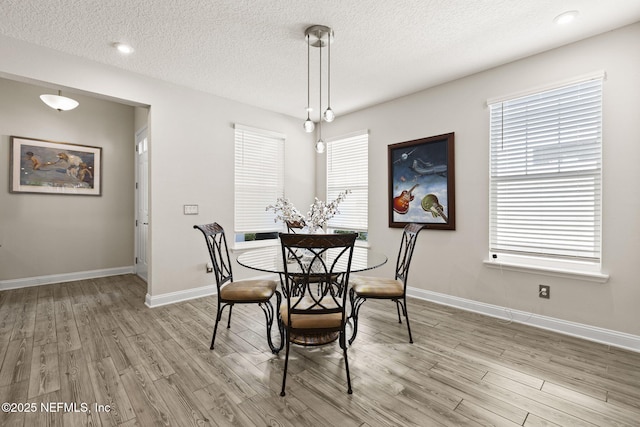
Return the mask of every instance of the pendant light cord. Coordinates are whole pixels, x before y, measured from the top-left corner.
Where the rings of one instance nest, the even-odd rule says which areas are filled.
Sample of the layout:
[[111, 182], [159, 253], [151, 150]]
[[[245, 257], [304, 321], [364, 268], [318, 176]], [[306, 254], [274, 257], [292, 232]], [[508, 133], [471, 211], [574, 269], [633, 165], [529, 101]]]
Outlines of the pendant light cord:
[[310, 64], [310, 37], [311, 36], [307, 35], [307, 46], [308, 50], [307, 54], [307, 120], [311, 119], [310, 118]]
[[330, 99], [330, 87], [331, 65], [331, 54], [330, 50], [331, 42], [331, 38], [332, 30], [330, 29], [327, 34], [328, 54], [328, 87], [327, 85], [328, 93], [328, 103], [327, 105], [329, 110], [331, 108]]
[[318, 123], [319, 127], [319, 140], [323, 139], [322, 138], [321, 124], [322, 124], [322, 79], [322, 36], [321, 32], [318, 32], [319, 46], [319, 119]]

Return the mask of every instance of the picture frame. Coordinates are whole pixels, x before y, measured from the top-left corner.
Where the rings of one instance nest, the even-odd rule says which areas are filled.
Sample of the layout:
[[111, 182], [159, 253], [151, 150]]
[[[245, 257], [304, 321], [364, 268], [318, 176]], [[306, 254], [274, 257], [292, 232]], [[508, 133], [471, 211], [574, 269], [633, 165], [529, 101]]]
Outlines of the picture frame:
[[11, 136], [10, 171], [10, 193], [30, 193], [53, 194], [84, 195], [101, 196], [102, 148], [98, 147], [15, 136]]
[[427, 224], [428, 229], [455, 230], [455, 191], [454, 132], [445, 134], [392, 144], [388, 145], [388, 169], [389, 227], [401, 228], [411, 223]]

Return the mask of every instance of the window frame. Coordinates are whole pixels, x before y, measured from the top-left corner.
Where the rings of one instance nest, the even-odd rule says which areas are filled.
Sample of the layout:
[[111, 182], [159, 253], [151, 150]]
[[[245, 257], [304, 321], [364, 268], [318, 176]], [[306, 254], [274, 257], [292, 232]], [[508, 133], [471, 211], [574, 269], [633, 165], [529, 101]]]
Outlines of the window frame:
[[[539, 87], [524, 92], [486, 101], [489, 108], [489, 144], [489, 257], [485, 262], [487, 266], [514, 270], [580, 278], [600, 282], [608, 281], [608, 275], [602, 273], [602, 158], [603, 140], [602, 142], [604, 85], [605, 76], [604, 72], [598, 72], [543, 87]], [[597, 182], [593, 188], [593, 193], [587, 193], [593, 197], [592, 209], [594, 217], [593, 234], [593, 255], [582, 258], [563, 252], [565, 248], [544, 252], [538, 247], [539, 252], [523, 250], [508, 250], [504, 239], [500, 243], [499, 228], [496, 221], [498, 205], [504, 204], [502, 197], [510, 191], [498, 190], [498, 183], [511, 180], [517, 183], [543, 179], [562, 178], [580, 175], [586, 172], [580, 171], [578, 164], [572, 172], [560, 172], [559, 166], [556, 172], [548, 171], [539, 174], [528, 170], [521, 173], [509, 171], [513, 174], [506, 179], [504, 156], [497, 160], [496, 140], [500, 140], [503, 144], [508, 140], [503, 137], [508, 134], [510, 123], [496, 123], [496, 116], [501, 113], [500, 120], [504, 119], [505, 110], [494, 112], [494, 108], [502, 108], [507, 103], [530, 102], [569, 90], [588, 88], [592, 83], [597, 87], [599, 107], [592, 107], [591, 114], [598, 117], [596, 137], [584, 138], [586, 146], [592, 147], [597, 146], [597, 165], [591, 167], [592, 174]], [[527, 136], [515, 136], [508, 142], [513, 143], [518, 137], [526, 140], [523, 144], [526, 160], [513, 169], [517, 170], [520, 166], [530, 167], [535, 149], [533, 139], [530, 135], [534, 125], [527, 123], [520, 132]], [[553, 137], [544, 137], [543, 144], [549, 141], [555, 142], [555, 147], [561, 147], [552, 159], [558, 164], [567, 160], [566, 153], [574, 153], [578, 149], [567, 149], [566, 137], [558, 137], [553, 141]], [[537, 195], [512, 195], [510, 200], [517, 200], [518, 205], [517, 209], [533, 209], [527, 206]], [[521, 237], [513, 237], [517, 248], [518, 242], [527, 240], [522, 229], [513, 233]], [[529, 120], [540, 116], [527, 111], [520, 116]], [[565, 125], [560, 118], [555, 119], [559, 134]], [[566, 201], [565, 207], [575, 208], [567, 198], [559, 198]], [[500, 218], [511, 215], [505, 207]], [[535, 219], [535, 224], [543, 224], [544, 220]], [[542, 110], [544, 115], [555, 107]], [[564, 242], [570, 242], [569, 237], [564, 236]], [[579, 101], [576, 106], [587, 105]], [[516, 155], [512, 155], [508, 160], [513, 160]], [[565, 142], [565, 146], [561, 146], [558, 142]], [[582, 166], [586, 171], [590, 167]], [[521, 243], [526, 247], [529, 243]], [[500, 171], [501, 177], [496, 176]], [[530, 238], [534, 241], [538, 238]]]
[[[327, 201], [333, 200], [342, 191], [348, 188], [351, 192], [339, 206], [340, 213], [330, 220], [327, 225], [327, 231], [331, 233], [348, 232], [358, 232], [357, 244], [365, 244], [368, 240], [368, 199], [369, 185], [368, 167], [369, 137], [368, 130], [361, 130], [327, 140], [326, 159], [326, 174], [325, 187]], [[347, 218], [345, 222], [344, 210], [355, 204], [357, 219]], [[343, 170], [348, 161], [350, 167], [345, 175]], [[349, 148], [349, 143], [363, 151], [354, 150]], [[336, 181], [346, 184], [335, 185]], [[343, 174], [336, 178], [335, 173]], [[356, 176], [353, 171], [359, 172]], [[332, 161], [335, 157], [336, 161]]]
[[[266, 206], [273, 203], [279, 197], [284, 197], [285, 153], [286, 135], [278, 132], [256, 128], [239, 124], [234, 124], [234, 235], [232, 249], [239, 250], [273, 245], [277, 243], [277, 232], [284, 230], [283, 225], [275, 220], [275, 213], [266, 210]], [[251, 224], [252, 220], [246, 213], [253, 211], [253, 215], [258, 215], [262, 218]], [[256, 172], [262, 174], [257, 179], [260, 183], [251, 183], [248, 177], [256, 178]], [[246, 157], [244, 152], [247, 148], [252, 151]], [[266, 156], [269, 160], [265, 163], [262, 156]], [[246, 240], [249, 236], [255, 236], [250, 240]], [[277, 167], [275, 171], [273, 169], [274, 163]], [[251, 187], [255, 187], [255, 191], [251, 191]], [[257, 157], [258, 152], [263, 155]], [[270, 167], [263, 167], [268, 163]]]

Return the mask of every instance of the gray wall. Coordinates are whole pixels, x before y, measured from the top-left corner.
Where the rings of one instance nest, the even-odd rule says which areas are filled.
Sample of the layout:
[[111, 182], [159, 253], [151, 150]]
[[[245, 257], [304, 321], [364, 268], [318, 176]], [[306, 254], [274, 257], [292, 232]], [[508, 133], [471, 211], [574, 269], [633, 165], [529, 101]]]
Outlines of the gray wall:
[[[117, 100], [136, 106], [149, 106], [148, 129], [150, 141], [150, 225], [148, 250], [150, 255], [148, 298], [165, 295], [181, 298], [213, 284], [213, 275], [205, 273], [207, 254], [202, 236], [191, 227], [195, 224], [217, 221], [231, 232], [233, 228], [233, 160], [234, 122], [286, 134], [285, 162], [287, 195], [299, 206], [307, 206], [313, 201], [315, 184], [314, 151], [311, 137], [303, 132], [300, 119], [293, 118], [111, 67], [6, 37], [0, 36], [0, 76], [31, 83], [40, 82], [70, 88], [74, 91]], [[197, 216], [183, 215], [183, 204], [198, 204], [201, 212]], [[239, 279], [256, 273], [234, 265], [234, 273]], [[15, 256], [0, 248], [6, 256]]]
[[[456, 231], [427, 230], [421, 234], [411, 271], [410, 286], [432, 293], [437, 298], [444, 296], [484, 303], [507, 308], [502, 314], [509, 318], [511, 309], [640, 336], [639, 306], [640, 298], [640, 193], [636, 187], [640, 179], [640, 52], [640, 23], [509, 64], [339, 118], [324, 130], [326, 138], [366, 127], [370, 130], [369, 222], [371, 244], [377, 248], [387, 248], [389, 242], [399, 242], [401, 230], [387, 228], [387, 145], [455, 131]], [[488, 256], [489, 169], [489, 113], [486, 100], [561, 81], [601, 70], [605, 71], [603, 112], [603, 271], [610, 274], [610, 280], [604, 284], [555, 276], [491, 269], [482, 264]], [[538, 299], [538, 284], [551, 284], [551, 300]], [[392, 274], [392, 266], [389, 262], [379, 273]], [[318, 178], [318, 192], [322, 191], [324, 176]], [[324, 171], [324, 162], [318, 161], [318, 171]]]
[[[58, 112], [45, 105], [38, 97], [43, 93], [56, 93], [50, 89], [0, 78], [0, 164], [4, 172], [0, 176], [0, 280], [5, 280], [126, 267], [133, 264], [134, 168], [132, 151], [134, 146], [134, 108], [129, 106], [79, 95], [72, 95], [81, 103], [77, 109], [66, 112]], [[41, 194], [9, 193], [10, 136], [15, 136], [102, 147], [102, 196], [84, 196]]]

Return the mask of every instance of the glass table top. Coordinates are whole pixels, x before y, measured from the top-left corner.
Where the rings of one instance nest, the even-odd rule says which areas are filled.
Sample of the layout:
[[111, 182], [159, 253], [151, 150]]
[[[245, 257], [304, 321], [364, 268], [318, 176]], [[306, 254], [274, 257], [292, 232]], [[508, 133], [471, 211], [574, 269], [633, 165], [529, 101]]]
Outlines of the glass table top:
[[[251, 250], [240, 254], [237, 258], [237, 262], [243, 266], [255, 270], [273, 273], [284, 273], [283, 257], [280, 245]], [[350, 272], [358, 272], [376, 268], [383, 265], [387, 262], [387, 256], [382, 253], [371, 250], [367, 248], [356, 246], [354, 249]], [[339, 273], [346, 271], [346, 262], [337, 264], [333, 271]], [[290, 272], [295, 270], [297, 263], [292, 261], [287, 265]], [[328, 261], [338, 252], [330, 249], [327, 253]]]

